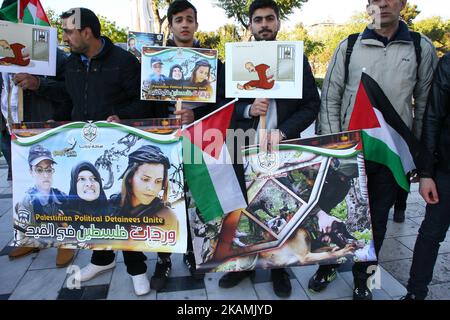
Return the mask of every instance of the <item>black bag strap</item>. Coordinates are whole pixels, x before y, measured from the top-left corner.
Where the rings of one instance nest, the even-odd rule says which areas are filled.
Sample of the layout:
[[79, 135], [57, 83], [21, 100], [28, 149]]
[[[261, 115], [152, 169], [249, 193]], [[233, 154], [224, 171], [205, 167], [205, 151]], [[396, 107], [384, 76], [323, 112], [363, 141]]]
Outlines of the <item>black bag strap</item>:
[[346, 84], [348, 83], [349, 73], [349, 69], [350, 61], [354, 46], [360, 34], [356, 33], [354, 34], [349, 35], [347, 43], [347, 47], [345, 61], [345, 79], [344, 83]]
[[422, 58], [421, 36], [421, 34], [417, 32], [412, 32], [411, 30], [410, 34], [413, 40], [414, 45], [415, 49], [417, 66], [417, 81], [419, 78], [419, 68], [421, 64]]

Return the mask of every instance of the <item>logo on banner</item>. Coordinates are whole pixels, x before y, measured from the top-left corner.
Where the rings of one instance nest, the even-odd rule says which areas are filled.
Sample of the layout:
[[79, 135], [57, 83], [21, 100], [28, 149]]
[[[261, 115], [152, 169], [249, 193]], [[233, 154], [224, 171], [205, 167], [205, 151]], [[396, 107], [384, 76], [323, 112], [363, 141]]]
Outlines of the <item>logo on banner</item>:
[[88, 123], [83, 127], [82, 131], [84, 139], [91, 143], [96, 140], [98, 132], [98, 129], [96, 125], [92, 123]]
[[259, 167], [260, 167], [261, 171], [266, 172], [266, 173], [276, 171], [279, 167], [279, 156], [278, 152], [261, 152], [258, 154], [257, 161]]

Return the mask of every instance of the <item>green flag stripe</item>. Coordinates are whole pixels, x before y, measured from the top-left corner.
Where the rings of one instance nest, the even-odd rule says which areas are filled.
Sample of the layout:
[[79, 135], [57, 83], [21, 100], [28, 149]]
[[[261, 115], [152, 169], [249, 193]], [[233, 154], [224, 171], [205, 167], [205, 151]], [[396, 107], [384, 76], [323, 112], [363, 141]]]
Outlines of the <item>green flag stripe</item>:
[[[202, 151], [195, 145], [191, 143], [188, 139], [184, 139], [183, 150], [184, 148], [184, 156], [190, 158], [188, 162], [184, 164], [184, 174], [190, 190], [202, 217], [206, 223], [224, 215], [219, 199], [216, 194], [214, 186], [209, 174], [207, 166], [204, 161], [202, 155]], [[201, 159], [202, 164], [195, 164], [195, 160], [199, 159]], [[190, 154], [187, 154], [187, 150], [191, 150]]]
[[364, 147], [364, 155], [365, 159], [385, 165], [392, 171], [393, 175], [399, 186], [408, 192], [410, 191], [410, 188], [403, 167], [400, 157], [389, 148], [386, 143], [378, 139], [374, 138], [362, 131], [362, 135]]

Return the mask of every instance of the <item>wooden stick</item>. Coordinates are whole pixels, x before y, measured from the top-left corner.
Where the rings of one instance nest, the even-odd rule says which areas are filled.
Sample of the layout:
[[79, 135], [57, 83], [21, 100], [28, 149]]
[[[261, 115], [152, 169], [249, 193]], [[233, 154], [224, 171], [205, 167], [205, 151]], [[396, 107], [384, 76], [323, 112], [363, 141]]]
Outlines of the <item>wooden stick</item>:
[[18, 120], [19, 122], [23, 122], [24, 110], [24, 103], [23, 94], [23, 90], [20, 86], [18, 89]]
[[260, 116], [259, 129], [259, 139], [260, 149], [263, 151], [268, 151], [268, 147], [267, 130], [267, 116]]
[[[176, 104], [176, 111], [181, 111], [182, 109], [182, 101], [181, 99], [177, 99]], [[177, 119], [181, 120], [181, 115], [177, 115], [176, 118]]]

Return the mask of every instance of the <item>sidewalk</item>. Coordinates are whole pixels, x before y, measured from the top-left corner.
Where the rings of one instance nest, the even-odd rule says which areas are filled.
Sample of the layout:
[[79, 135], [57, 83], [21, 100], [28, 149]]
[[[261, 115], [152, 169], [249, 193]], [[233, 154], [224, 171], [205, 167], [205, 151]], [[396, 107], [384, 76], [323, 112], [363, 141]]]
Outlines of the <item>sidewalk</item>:
[[[172, 260], [173, 268], [167, 288], [161, 292], [152, 291], [149, 295], [139, 298], [134, 295], [131, 280], [124, 265], [122, 254], [117, 255], [117, 268], [83, 284], [82, 289], [68, 290], [67, 283], [70, 275], [66, 273], [67, 268], [59, 269], [55, 266], [56, 249], [47, 249], [20, 259], [10, 261], [7, 255], [11, 249], [8, 245], [12, 238], [12, 218], [11, 183], [6, 181], [6, 163], [0, 159], [0, 300], [29, 299], [33, 300], [76, 299], [101, 299], [184, 300], [274, 300], [281, 299], [274, 295], [270, 278], [270, 270], [258, 270], [253, 280], [247, 279], [233, 289], [222, 289], [218, 287], [218, 281], [222, 274], [208, 273], [204, 280], [197, 281], [190, 278], [188, 269], [183, 263], [181, 254], [174, 254]], [[412, 251], [417, 233], [425, 211], [425, 205], [418, 193], [417, 184], [412, 187], [413, 191], [408, 200], [407, 219], [404, 224], [397, 224], [392, 221], [392, 213], [388, 226], [387, 238], [380, 256], [381, 266], [381, 289], [373, 290], [374, 300], [387, 300], [398, 299], [406, 293], [405, 287], [412, 259]], [[322, 294], [312, 294], [307, 289], [308, 280], [316, 270], [316, 266], [289, 268], [293, 290], [290, 300], [349, 300], [352, 296], [352, 274], [348, 268], [341, 268], [337, 279]], [[441, 249], [430, 289], [429, 299], [450, 299], [450, 234]], [[89, 263], [91, 251], [79, 250], [73, 264], [82, 267]], [[148, 253], [148, 277], [153, 274], [157, 254]]]

